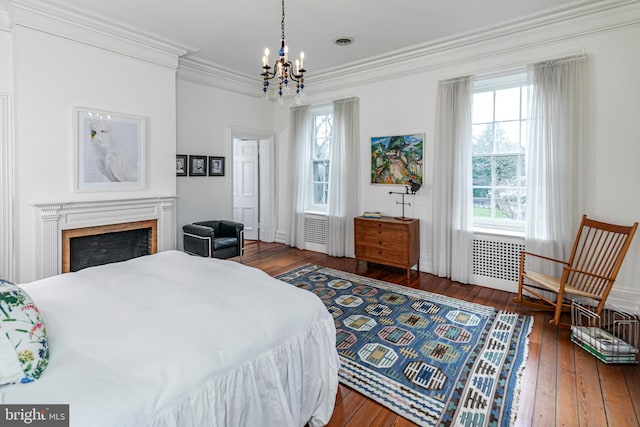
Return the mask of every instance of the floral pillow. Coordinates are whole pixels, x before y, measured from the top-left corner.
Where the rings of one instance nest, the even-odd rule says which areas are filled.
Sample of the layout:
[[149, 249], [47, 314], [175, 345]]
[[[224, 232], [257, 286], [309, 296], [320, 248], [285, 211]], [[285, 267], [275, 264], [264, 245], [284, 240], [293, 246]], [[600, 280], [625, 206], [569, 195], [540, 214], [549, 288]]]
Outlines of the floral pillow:
[[0, 385], [18, 382], [26, 383], [38, 379], [47, 366], [49, 357], [48, 343], [45, 325], [39, 311], [28, 294], [20, 287], [7, 281], [0, 279]]

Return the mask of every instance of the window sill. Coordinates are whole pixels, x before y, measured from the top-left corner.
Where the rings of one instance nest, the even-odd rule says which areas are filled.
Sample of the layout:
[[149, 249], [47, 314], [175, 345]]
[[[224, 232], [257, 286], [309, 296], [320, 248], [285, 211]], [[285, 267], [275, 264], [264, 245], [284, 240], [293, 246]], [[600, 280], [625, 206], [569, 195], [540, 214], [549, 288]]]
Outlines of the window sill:
[[524, 231], [508, 230], [492, 228], [480, 227], [473, 227], [473, 233], [476, 234], [488, 235], [508, 237], [523, 239], [525, 238]]

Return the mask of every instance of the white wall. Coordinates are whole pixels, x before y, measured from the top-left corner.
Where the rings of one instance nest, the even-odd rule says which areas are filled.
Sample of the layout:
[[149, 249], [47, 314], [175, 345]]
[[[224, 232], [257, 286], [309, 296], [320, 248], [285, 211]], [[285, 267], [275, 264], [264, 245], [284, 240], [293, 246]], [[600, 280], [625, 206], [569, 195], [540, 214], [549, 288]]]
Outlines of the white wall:
[[[427, 241], [431, 226], [433, 144], [436, 94], [438, 81], [459, 76], [480, 74], [520, 67], [538, 61], [583, 52], [590, 57], [590, 105], [589, 138], [583, 142], [589, 153], [586, 168], [589, 172], [585, 214], [601, 220], [629, 224], [640, 220], [640, 193], [637, 187], [640, 182], [640, 135], [637, 130], [637, 122], [640, 115], [640, 32], [640, 12], [637, 7], [629, 10], [607, 12], [573, 22], [556, 23], [515, 32], [504, 31], [508, 36], [480, 37], [476, 40], [467, 40], [448, 49], [433, 49], [419, 58], [404, 62], [361, 69], [314, 83], [308, 78], [307, 93], [311, 104], [352, 96], [360, 97], [361, 172], [360, 211], [377, 210], [392, 216], [400, 215], [402, 208], [394, 203], [401, 197], [387, 194], [394, 187], [369, 185], [370, 155], [370, 138], [374, 136], [425, 132], [424, 187], [413, 197], [406, 197], [412, 206], [406, 208], [405, 215], [419, 218], [421, 222], [421, 267], [430, 272], [432, 255], [438, 248], [431, 248]], [[635, 240], [620, 273], [610, 301], [624, 308], [640, 312], [640, 234]], [[281, 137], [280, 164], [287, 161], [288, 143], [288, 111], [276, 110], [276, 132]], [[280, 201], [279, 241], [288, 241], [288, 196]], [[284, 170], [277, 183], [284, 189], [293, 178]]]
[[[178, 78], [177, 83], [177, 154], [217, 156], [225, 156], [225, 177], [177, 177], [178, 211], [178, 247], [182, 249], [182, 226], [197, 221], [216, 219], [232, 219], [232, 148], [228, 139], [228, 128], [240, 128], [271, 133], [273, 126], [273, 104], [264, 102], [259, 98], [229, 91], [201, 82]], [[276, 140], [276, 151], [280, 143]]]
[[[36, 210], [32, 203], [128, 198], [175, 195], [175, 148], [176, 122], [175, 67], [162, 65], [110, 50], [57, 36], [21, 25], [19, 21], [12, 31], [13, 45], [15, 124], [16, 227], [17, 281], [24, 282], [36, 279]], [[74, 146], [72, 112], [78, 106], [141, 116], [147, 118], [146, 165], [146, 188], [141, 191], [90, 193], [74, 193]], [[174, 61], [177, 67], [177, 56]]]

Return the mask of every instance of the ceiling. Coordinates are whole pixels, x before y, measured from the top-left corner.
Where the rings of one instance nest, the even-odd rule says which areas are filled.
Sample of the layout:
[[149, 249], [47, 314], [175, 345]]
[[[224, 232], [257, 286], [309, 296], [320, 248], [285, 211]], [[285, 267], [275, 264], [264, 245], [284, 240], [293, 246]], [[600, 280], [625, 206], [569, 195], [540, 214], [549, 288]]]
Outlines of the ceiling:
[[[305, 54], [305, 66], [308, 76], [411, 46], [432, 43], [465, 35], [534, 17], [539, 17], [597, 1], [547, 0], [452, 0], [446, 1], [408, 0], [287, 0], [285, 6], [285, 30], [290, 57], [297, 57], [302, 49]], [[114, 23], [188, 48], [188, 55], [198, 60], [223, 66], [236, 73], [257, 77], [261, 71], [262, 57], [265, 46], [271, 50], [270, 62], [272, 66], [279, 43], [281, 28], [281, 0], [236, 0], [232, 1], [200, 0], [162, 1], [152, 0], [56, 0], [55, 4], [68, 7], [102, 23]], [[351, 37], [354, 41], [350, 46], [336, 46], [334, 40], [341, 37]]]

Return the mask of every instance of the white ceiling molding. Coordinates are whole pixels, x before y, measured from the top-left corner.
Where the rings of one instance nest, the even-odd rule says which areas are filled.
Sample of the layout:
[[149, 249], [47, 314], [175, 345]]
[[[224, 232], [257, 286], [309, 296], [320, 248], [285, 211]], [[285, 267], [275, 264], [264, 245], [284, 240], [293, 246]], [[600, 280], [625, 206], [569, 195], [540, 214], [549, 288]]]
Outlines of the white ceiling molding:
[[179, 66], [177, 74], [178, 78], [192, 81], [209, 86], [244, 94], [258, 97], [262, 97], [262, 81], [258, 75], [254, 76], [249, 76], [244, 74], [231, 72], [227, 69], [215, 64], [202, 60], [186, 57], [182, 57], [179, 61]]
[[[636, 0], [619, 1], [612, 0], [604, 3], [588, 4], [578, 8], [567, 6], [556, 9], [550, 14], [532, 16], [498, 26], [489, 27], [453, 37], [413, 46], [324, 71], [319, 74], [313, 74], [306, 78], [309, 88], [313, 87], [314, 91], [351, 87], [355, 84], [362, 84], [394, 78], [418, 71], [438, 68], [492, 55], [500, 55], [562, 40], [572, 39], [599, 32], [640, 24], [640, 2]], [[527, 36], [527, 42], [523, 44], [521, 40], [513, 41], [517, 37]]]
[[97, 47], [174, 69], [177, 69], [179, 57], [195, 50], [187, 46], [183, 46], [157, 36], [143, 33], [133, 28], [129, 28], [117, 23], [108, 21], [103, 18], [80, 13], [46, 2], [31, 0], [14, 0], [13, 5], [13, 15], [14, 25], [29, 28]]

